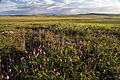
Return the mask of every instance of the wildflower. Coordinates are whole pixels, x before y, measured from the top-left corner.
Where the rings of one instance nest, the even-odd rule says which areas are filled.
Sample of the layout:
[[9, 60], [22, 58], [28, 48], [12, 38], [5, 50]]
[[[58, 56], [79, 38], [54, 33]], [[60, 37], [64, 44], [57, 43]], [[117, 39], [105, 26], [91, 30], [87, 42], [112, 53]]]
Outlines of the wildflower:
[[59, 51], [59, 46], [58, 49]]
[[61, 45], [60, 41], [59, 44], [60, 45]]
[[10, 68], [10, 65], [7, 66]]
[[35, 49], [33, 52], [34, 56], [35, 54]]
[[93, 60], [90, 61], [93, 62]]
[[34, 57], [37, 58], [37, 55]]
[[106, 71], [105, 69], [103, 73], [104, 73], [105, 75]]
[[80, 44], [79, 48], [81, 49], [82, 47]]
[[109, 64], [111, 63], [107, 62], [108, 65], [111, 65]]
[[28, 53], [26, 50], [25, 53]]
[[64, 62], [66, 63], [66, 58]]
[[3, 74], [2, 76], [2, 80], [4, 78]]
[[89, 60], [88, 63], [89, 65]]
[[61, 55], [63, 52], [64, 51], [61, 51]]
[[62, 62], [62, 59], [60, 59], [60, 62]]
[[42, 60], [45, 61], [45, 58]]
[[118, 60], [118, 58], [115, 59]]
[[9, 79], [9, 76], [7, 74], [7, 80]]
[[85, 51], [87, 52], [87, 48]]
[[35, 72], [37, 72], [37, 69], [35, 69]]
[[70, 62], [72, 62], [72, 59], [70, 59]]
[[79, 59], [79, 56], [77, 56], [77, 59]]
[[44, 55], [46, 55], [46, 52], [43, 52]]
[[43, 47], [44, 49], [44, 44]]
[[11, 69], [9, 69], [9, 72], [11, 72]]
[[87, 67], [86, 63], [85, 66], [85, 72], [87, 68]]
[[19, 74], [20, 73], [23, 71], [19, 70]]
[[48, 38], [48, 35], [44, 36], [47, 38]]
[[41, 48], [41, 45], [38, 47]]
[[81, 55], [83, 53], [81, 50]]
[[102, 59], [99, 59], [99, 61], [102, 61]]
[[40, 54], [42, 51], [42, 49], [40, 49]]
[[120, 75], [119, 74], [118, 79], [120, 79]]
[[21, 59], [21, 62], [24, 58], [23, 56]]
[[42, 67], [41, 63], [40, 65], [40, 69]]
[[55, 67], [54, 69], [54, 73], [56, 71]]
[[42, 70], [44, 70], [44, 67], [42, 67]]
[[11, 58], [10, 57], [9, 62], [11, 62]]
[[2, 68], [4, 68], [4, 65], [2, 63]]
[[49, 58], [47, 58], [48, 63], [49, 62]]
[[12, 62], [14, 62], [14, 59], [12, 59]]
[[48, 45], [49, 46], [50, 46], [49, 42]]
[[75, 56], [77, 53], [77, 51], [75, 51]]
[[30, 60], [30, 55], [29, 58]]
[[60, 77], [60, 73], [58, 71], [56, 74], [57, 77], [59, 75]]

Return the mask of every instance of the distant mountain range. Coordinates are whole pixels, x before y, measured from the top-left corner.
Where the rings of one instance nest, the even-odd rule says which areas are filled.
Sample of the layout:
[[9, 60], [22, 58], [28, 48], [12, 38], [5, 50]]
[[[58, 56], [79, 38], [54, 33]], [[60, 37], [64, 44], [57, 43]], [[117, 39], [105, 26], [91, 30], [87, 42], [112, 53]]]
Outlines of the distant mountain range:
[[120, 16], [120, 14], [110, 14], [98, 13], [89, 13], [87, 14], [77, 14], [80, 15], [94, 15], [107, 16]]
[[87, 14], [81, 14], [73, 15], [69, 15], [57, 14], [43, 14], [31, 15], [33, 14], [29, 15], [0, 15], [1, 16], [22, 16], [20, 17], [25, 16], [82, 16], [89, 15], [102, 16], [120, 16], [120, 14], [110, 14], [98, 13], [89, 13]]

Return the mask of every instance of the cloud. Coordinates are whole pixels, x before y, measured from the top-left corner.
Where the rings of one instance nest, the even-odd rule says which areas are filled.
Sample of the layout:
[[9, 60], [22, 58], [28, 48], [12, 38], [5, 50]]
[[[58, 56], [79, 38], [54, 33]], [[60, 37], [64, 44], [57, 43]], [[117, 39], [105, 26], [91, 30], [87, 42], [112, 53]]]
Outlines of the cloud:
[[79, 14], [95, 12], [96, 13], [119, 13], [120, 15], [120, 1], [118, 0], [15, 0], [13, 3], [13, 0], [12, 1], [8, 0], [2, 0], [0, 3], [0, 5], [3, 7], [0, 7], [0, 15], [22, 14]]

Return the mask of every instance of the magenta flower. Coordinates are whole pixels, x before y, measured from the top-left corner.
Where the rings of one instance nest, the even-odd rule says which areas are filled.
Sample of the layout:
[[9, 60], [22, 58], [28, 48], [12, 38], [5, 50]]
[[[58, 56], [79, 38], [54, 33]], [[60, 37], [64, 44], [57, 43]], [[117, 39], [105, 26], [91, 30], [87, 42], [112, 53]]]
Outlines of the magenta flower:
[[37, 69], [35, 69], [35, 72], [37, 72]]
[[81, 55], [83, 53], [81, 50]]
[[28, 53], [26, 50], [25, 53]]
[[42, 60], [45, 61], [45, 58]]
[[19, 74], [20, 73], [23, 71], [19, 70]]
[[11, 62], [11, 58], [10, 57], [9, 62]]
[[12, 59], [12, 62], [14, 62], [14, 59]]
[[44, 44], [43, 47], [44, 49]]
[[90, 61], [93, 62], [93, 60]]
[[102, 59], [99, 59], [99, 61], [102, 61]]
[[63, 52], [64, 51], [61, 51], [61, 55]]
[[11, 72], [11, 69], [9, 69], [9, 72]]
[[85, 63], [85, 68], [86, 70], [87, 66]]
[[31, 58], [29, 55], [29, 60]]
[[44, 55], [46, 55], [46, 52], [43, 52]]
[[56, 71], [55, 67], [54, 69], [54, 73]]
[[41, 63], [40, 65], [40, 69], [42, 67]]
[[104, 73], [105, 75], [106, 71], [105, 69], [103, 73]]
[[86, 49], [85, 51], [87, 52], [89, 50]]
[[62, 59], [60, 59], [60, 62], [62, 62]]
[[23, 56], [21, 59], [21, 62], [24, 58]]
[[44, 67], [42, 67], [42, 70], [44, 70]]
[[75, 51], [75, 56], [77, 53], [77, 51]]
[[34, 57], [37, 58], [37, 55]]
[[42, 49], [40, 49], [40, 53], [42, 53]]
[[116, 58], [116, 62], [118, 59], [119, 58]]
[[35, 51], [33, 51], [34, 56], [35, 55]]
[[49, 42], [48, 45], [49, 46], [50, 46]]
[[4, 68], [4, 65], [2, 63], [2, 68]]
[[119, 74], [118, 79], [120, 80], [120, 76]]
[[7, 80], [9, 79], [9, 76], [7, 74]]
[[80, 50], [82, 47], [83, 46], [79, 46]]
[[39, 53], [37, 53], [37, 56], [39, 56]]
[[41, 48], [41, 45], [38, 47]]
[[57, 77], [59, 75], [60, 77], [60, 73], [58, 71], [56, 74]]
[[64, 62], [66, 63], [66, 58]]
[[108, 65], [111, 65], [109, 64], [111, 63], [107, 62]]
[[10, 65], [7, 66], [10, 68]]
[[47, 58], [48, 63], [49, 62], [49, 58]]
[[2, 80], [4, 78], [3, 74], [2, 76]]
[[72, 59], [70, 59], [70, 62], [72, 62]]
[[77, 59], [79, 59], [79, 56], [77, 56]]

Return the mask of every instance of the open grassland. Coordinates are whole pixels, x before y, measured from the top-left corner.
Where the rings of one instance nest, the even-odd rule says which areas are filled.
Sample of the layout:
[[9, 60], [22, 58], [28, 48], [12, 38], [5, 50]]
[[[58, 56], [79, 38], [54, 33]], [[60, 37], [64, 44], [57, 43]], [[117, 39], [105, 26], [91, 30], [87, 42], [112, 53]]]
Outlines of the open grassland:
[[11, 16], [4, 17], [0, 17], [0, 43], [1, 65], [0, 71], [3, 80], [5, 79], [16, 80], [71, 80], [119, 80], [120, 78], [120, 18], [118, 17], [111, 17], [81, 16], [42, 16], [36, 15], [38, 16], [34, 16], [10, 17]]

